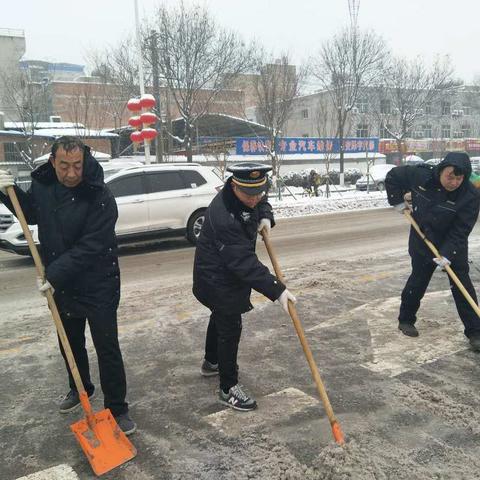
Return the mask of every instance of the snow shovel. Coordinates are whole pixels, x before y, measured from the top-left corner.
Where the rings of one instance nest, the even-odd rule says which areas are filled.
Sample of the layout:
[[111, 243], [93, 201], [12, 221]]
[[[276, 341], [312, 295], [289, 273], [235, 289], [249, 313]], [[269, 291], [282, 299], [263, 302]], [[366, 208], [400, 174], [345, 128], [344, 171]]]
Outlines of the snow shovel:
[[[345, 443], [344, 436], [337, 420], [335, 416], [326, 391], [316, 364], [309, 346], [300, 320], [295, 305], [290, 301], [288, 301], [288, 309], [308, 363], [320, 397], [323, 403], [327, 415], [330, 422], [333, 436], [338, 445], [342, 445]], [[261, 234], [276, 275], [285, 285], [284, 277], [270, 241], [269, 235], [265, 229], [261, 229]]]
[[[465, 288], [457, 276], [449, 265], [446, 265], [444, 268], [447, 272], [450, 277], [459, 289], [475, 312], [480, 318], [480, 309], [471, 296]], [[425, 242], [432, 252], [437, 259], [442, 257], [438, 250], [426, 237], [418, 225], [409, 212], [406, 209], [404, 213], [407, 219], [418, 234]]]
[[[97, 413], [94, 413], [85, 390], [67, 337], [54, 299], [51, 290], [47, 289], [46, 295], [56, 328], [67, 358], [70, 369], [75, 382], [86, 417], [70, 426], [96, 475], [101, 475], [135, 457], [137, 451], [117, 424], [109, 409], [105, 409]], [[29, 246], [35, 265], [38, 277], [44, 278], [44, 268], [24, 215], [13, 187], [7, 187], [7, 193], [13, 205], [17, 217]]]

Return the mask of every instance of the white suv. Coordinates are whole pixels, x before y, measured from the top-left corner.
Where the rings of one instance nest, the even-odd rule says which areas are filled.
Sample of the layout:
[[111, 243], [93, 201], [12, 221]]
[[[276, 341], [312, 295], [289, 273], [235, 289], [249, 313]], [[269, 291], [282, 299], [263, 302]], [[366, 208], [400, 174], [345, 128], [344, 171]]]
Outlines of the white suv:
[[[192, 163], [174, 163], [126, 166], [112, 163], [102, 163], [105, 173], [105, 182], [115, 197], [118, 205], [119, 216], [115, 229], [119, 244], [168, 236], [176, 236], [184, 234], [191, 243], [195, 244], [203, 224], [205, 210], [219, 190], [223, 187], [223, 182], [214, 172], [214, 168]], [[0, 249], [20, 254], [29, 254], [28, 246], [18, 221], [11, 214], [4, 205], [0, 204]], [[35, 240], [38, 244], [37, 227], [32, 225], [31, 230]]]

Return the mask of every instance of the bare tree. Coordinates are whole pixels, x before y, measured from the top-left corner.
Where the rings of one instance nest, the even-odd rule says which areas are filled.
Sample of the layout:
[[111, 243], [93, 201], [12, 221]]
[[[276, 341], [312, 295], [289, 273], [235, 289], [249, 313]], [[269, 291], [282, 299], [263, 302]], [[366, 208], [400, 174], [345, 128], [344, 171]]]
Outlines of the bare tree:
[[12, 120], [17, 123], [23, 134], [23, 138], [21, 142], [14, 142], [18, 155], [30, 169], [33, 169], [33, 160], [44, 153], [45, 148], [45, 144], [34, 137], [35, 130], [38, 122], [48, 120], [49, 106], [49, 101], [48, 82], [35, 82], [31, 80], [28, 70], [23, 70], [16, 68], [8, 71], [0, 70], [0, 81], [3, 85], [2, 91], [3, 95], [2, 100], [7, 104], [12, 106]]
[[281, 162], [281, 153], [278, 148], [279, 138], [292, 112], [294, 98], [298, 97], [303, 71], [298, 72], [295, 66], [291, 65], [288, 54], [282, 54], [281, 58], [274, 61], [274, 56], [262, 54], [259, 59], [257, 69], [257, 75], [254, 79], [254, 86], [257, 103], [256, 111], [260, 122], [264, 124], [270, 131], [270, 137], [266, 146], [267, 152], [271, 159], [273, 171], [271, 180], [276, 188]]
[[108, 116], [111, 117], [111, 122], [115, 128], [122, 126], [122, 119], [125, 113], [127, 101], [133, 96], [137, 96], [139, 92], [138, 79], [138, 65], [133, 40], [127, 37], [114, 46], [108, 46], [102, 50], [90, 52], [87, 56], [87, 60], [92, 69], [91, 75], [97, 78], [102, 87], [100, 88], [102, 97], [101, 102]]
[[[335, 111], [333, 111], [327, 97], [325, 96], [320, 96], [317, 103], [314, 117], [315, 121], [317, 135], [320, 137], [335, 137], [336, 132], [335, 128], [336, 124]], [[330, 196], [330, 190], [331, 180], [330, 176], [332, 160], [336, 157], [334, 152], [326, 152], [324, 156], [324, 160], [325, 174], [323, 179], [325, 186], [325, 195], [328, 199]]]
[[391, 60], [389, 68], [385, 70], [384, 80], [378, 89], [373, 89], [372, 93], [377, 97], [377, 102], [371, 102], [374, 106], [374, 112], [383, 130], [396, 140], [398, 150], [403, 157], [405, 153], [405, 140], [419, 119], [429, 114], [433, 104], [437, 100], [455, 92], [461, 82], [453, 80], [453, 69], [448, 58], [437, 59], [430, 69], [422, 58], [418, 57], [412, 60], [401, 58], [395, 58]]
[[368, 85], [375, 85], [381, 79], [384, 61], [387, 53], [387, 48], [383, 40], [372, 32], [362, 32], [354, 26], [349, 28], [345, 28], [322, 46], [318, 55], [318, 60], [312, 60], [312, 72], [329, 94], [336, 113], [336, 136], [340, 143], [340, 183], [344, 185], [344, 160], [343, 141], [345, 134], [345, 126], [351, 111], [358, 99], [362, 87]]
[[178, 6], [170, 8], [166, 6], [158, 7], [156, 24], [150, 27], [156, 29], [159, 52], [159, 69], [167, 84], [168, 88], [185, 123], [185, 133], [183, 141], [188, 161], [192, 161], [192, 136], [195, 126], [196, 120], [209, 110], [210, 105], [222, 90], [238, 75], [248, 70], [252, 63], [254, 49], [252, 45], [247, 47], [237, 34], [218, 27], [208, 10], [197, 5], [187, 6], [182, 2]]

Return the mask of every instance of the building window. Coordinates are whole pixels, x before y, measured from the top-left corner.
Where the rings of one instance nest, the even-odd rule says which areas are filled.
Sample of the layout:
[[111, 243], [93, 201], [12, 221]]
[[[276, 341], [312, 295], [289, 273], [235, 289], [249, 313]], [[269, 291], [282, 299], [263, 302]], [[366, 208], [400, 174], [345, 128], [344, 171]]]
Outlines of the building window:
[[430, 115], [433, 113], [432, 107], [432, 103], [430, 102], [426, 102], [425, 105], [425, 114]]
[[423, 138], [423, 134], [424, 134], [423, 130], [414, 130], [413, 135], [414, 138], [418, 139]]
[[22, 156], [22, 152], [26, 152], [29, 151], [28, 144], [23, 142], [4, 142], [4, 157], [6, 162], [20, 162], [24, 160]]
[[301, 112], [301, 114], [302, 118], [307, 119], [309, 118], [309, 113], [308, 109], [303, 109]]
[[463, 124], [461, 127], [462, 134], [462, 138], [467, 138], [471, 136], [471, 126], [468, 124]]
[[383, 124], [381, 124], [380, 127], [380, 137], [383, 138], [393, 138], [393, 137], [390, 132], [392, 128], [392, 125], [388, 124], [386, 126]]
[[461, 130], [457, 130], [453, 132], [453, 138], [458, 139], [463, 138], [463, 132]]
[[442, 111], [442, 115], [450, 115], [451, 111], [451, 106], [450, 102], [446, 101], [442, 101], [441, 105]]
[[471, 106], [464, 105], [462, 108], [463, 114], [464, 115], [468, 115], [468, 116], [472, 115], [472, 110]]
[[358, 109], [359, 114], [360, 113], [368, 113], [368, 101], [364, 98], [359, 98], [356, 105]]
[[444, 124], [446, 125], [442, 125], [441, 130], [441, 137], [444, 138], [450, 138], [451, 134], [451, 130], [450, 125]]
[[391, 114], [391, 101], [388, 99], [382, 99], [380, 102], [380, 113], [383, 114]]
[[424, 137], [427, 138], [432, 138], [432, 125], [428, 124], [422, 126], [423, 132]]
[[369, 136], [369, 132], [368, 125], [366, 124], [358, 124], [357, 127], [356, 136], [359, 138], [367, 137]]

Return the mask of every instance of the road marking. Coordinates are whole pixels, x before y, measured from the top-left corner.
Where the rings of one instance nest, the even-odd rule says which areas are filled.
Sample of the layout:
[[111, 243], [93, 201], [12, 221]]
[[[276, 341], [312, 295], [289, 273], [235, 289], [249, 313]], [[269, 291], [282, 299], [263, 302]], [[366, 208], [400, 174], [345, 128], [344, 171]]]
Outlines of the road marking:
[[354, 315], [367, 320], [371, 338], [372, 360], [360, 365], [370, 371], [386, 374], [391, 378], [424, 364], [433, 362], [444, 356], [451, 355], [464, 350], [468, 347], [463, 331], [463, 326], [459, 319], [452, 300], [450, 290], [426, 293], [419, 311], [419, 320], [416, 325], [420, 333], [419, 337], [413, 338], [403, 335], [398, 329], [398, 312], [400, 301], [399, 297], [393, 297], [369, 303], [355, 309]]
[[253, 427], [257, 427], [263, 424], [271, 425], [276, 423], [280, 423], [307, 407], [319, 405], [319, 401], [313, 397], [295, 388], [290, 387], [257, 399], [258, 405], [258, 409], [251, 412], [239, 412], [229, 408], [206, 416], [204, 420], [212, 426], [231, 436], [239, 435], [245, 429]]
[[333, 317], [304, 330], [308, 333], [333, 328], [338, 328], [355, 320], [359, 322], [367, 322], [371, 338], [371, 360], [360, 365], [371, 371], [393, 377], [427, 363], [433, 362], [442, 357], [466, 350], [468, 346], [467, 340], [463, 333], [463, 326], [456, 311], [450, 289], [428, 293], [424, 296], [418, 315], [419, 320], [416, 324], [421, 336], [414, 338], [405, 336], [398, 329], [398, 314], [400, 303], [400, 295], [370, 302], [356, 307], [339, 317]]
[[16, 480], [79, 480], [79, 478], [72, 468], [69, 465], [63, 464], [57, 466], [25, 476], [19, 478]]

